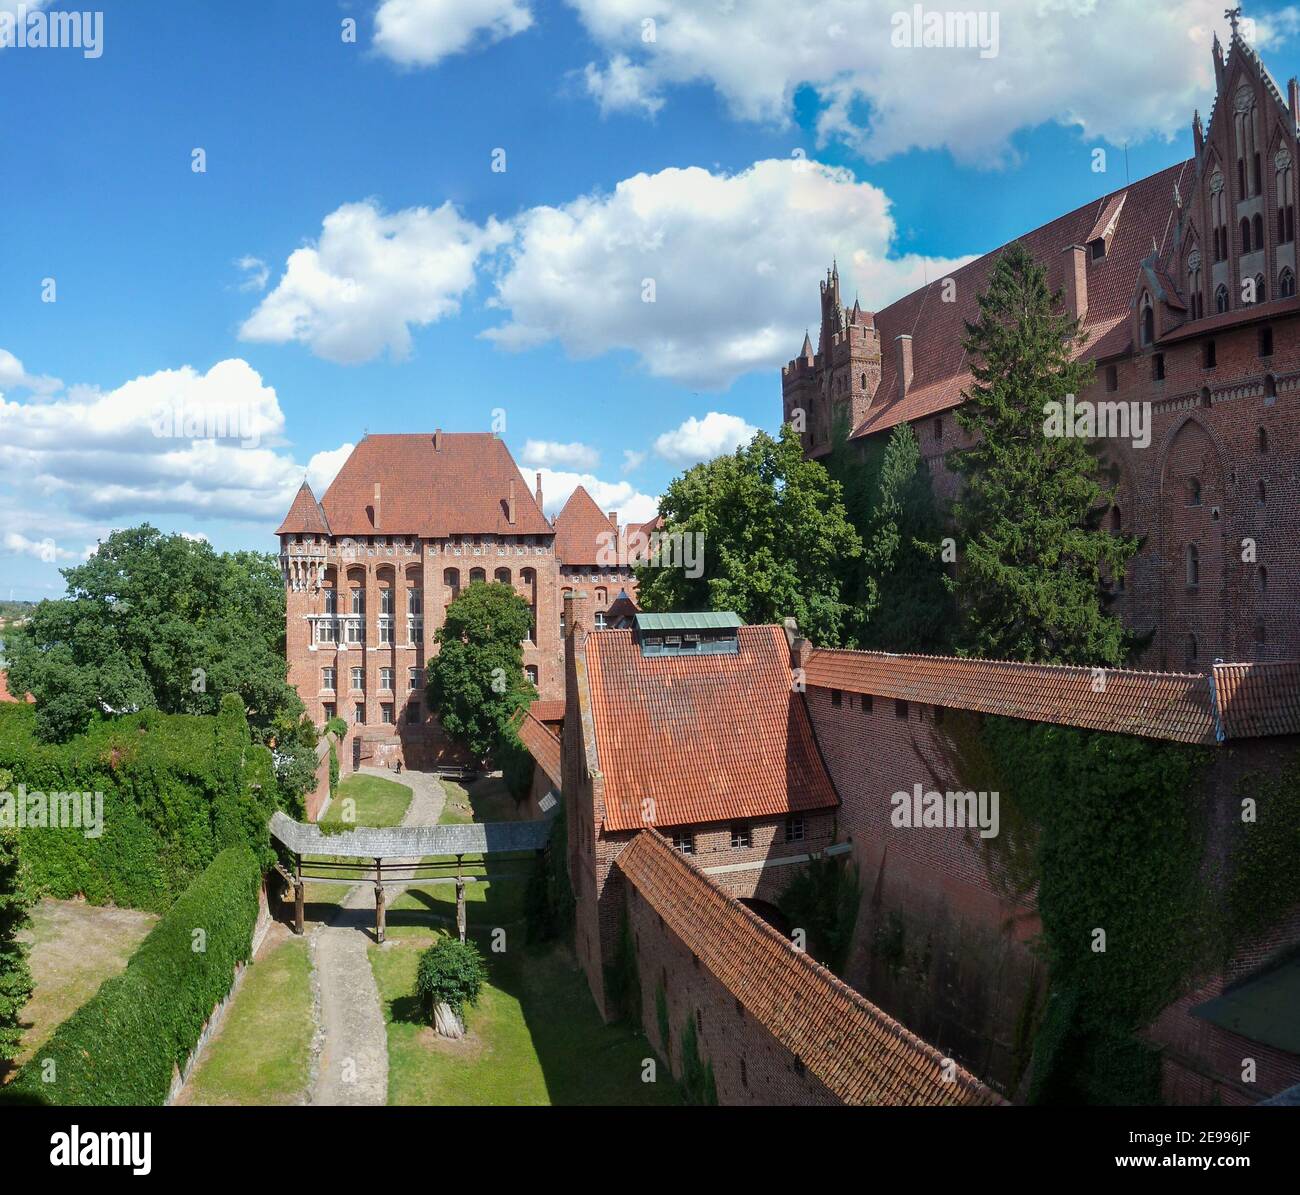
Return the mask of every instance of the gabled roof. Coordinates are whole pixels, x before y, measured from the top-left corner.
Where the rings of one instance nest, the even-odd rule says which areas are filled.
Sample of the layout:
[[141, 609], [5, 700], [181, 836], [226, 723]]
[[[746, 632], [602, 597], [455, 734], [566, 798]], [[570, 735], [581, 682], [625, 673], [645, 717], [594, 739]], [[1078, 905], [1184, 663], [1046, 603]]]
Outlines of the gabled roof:
[[555, 556], [560, 565], [594, 567], [600, 564], [598, 556], [603, 547], [607, 552], [615, 543], [616, 529], [582, 485], [578, 485], [555, 519]]
[[566, 712], [566, 702], [562, 699], [539, 699], [530, 704], [529, 711], [534, 718], [540, 722], [544, 723], [563, 720]]
[[553, 785], [558, 789], [562, 786], [561, 747], [560, 740], [529, 711], [525, 711], [519, 721], [517, 732], [520, 740]]
[[585, 652], [597, 757], [604, 784], [607, 830], [634, 830], [651, 823], [667, 826], [699, 824], [834, 808], [839, 802], [815, 742], [802, 695], [792, 692], [788, 642], [780, 626], [739, 627], [739, 652], [732, 655], [643, 656], [631, 630], [596, 631], [586, 637]]
[[304, 479], [284, 520], [276, 532], [277, 535], [302, 533], [328, 536], [330, 532], [327, 520], [306, 479]]
[[[551, 535], [553, 529], [544, 517], [504, 443], [491, 433], [440, 433], [438, 448], [432, 434], [398, 434], [368, 435], [359, 442], [320, 501], [332, 535], [412, 535], [437, 539], [456, 534]], [[373, 519], [376, 482], [381, 486], [379, 518]], [[516, 523], [508, 522], [508, 500], [514, 492]]]
[[1215, 664], [1214, 673], [1218, 701], [1225, 735], [1230, 739], [1300, 733], [1300, 661]]
[[658, 613], [642, 611], [636, 614], [635, 623], [639, 632], [659, 632], [679, 630], [712, 629], [722, 630], [738, 628], [744, 624], [736, 613], [729, 611], [713, 611]]
[[806, 664], [805, 677], [810, 685], [1008, 717], [1211, 746], [1217, 741], [1215, 712], [1208, 679], [1204, 675], [1149, 672], [1013, 662], [815, 648]]
[[616, 863], [630, 883], [671, 930], [746, 1011], [836, 1097], [849, 1105], [909, 1105], [988, 1106], [1004, 1101], [960, 1066], [946, 1078], [946, 1057], [855, 992], [734, 899], [721, 891], [653, 830], [643, 830], [617, 856]]
[[[1003, 246], [896, 301], [874, 315], [881, 342], [881, 378], [866, 418], [854, 431], [854, 436], [867, 435], [957, 406], [972, 380], [963, 346], [965, 322], [978, 319], [978, 297], [985, 289]], [[1128, 321], [1133, 286], [1142, 262], [1153, 253], [1153, 241], [1160, 253], [1168, 253], [1167, 234], [1174, 226], [1173, 186], [1193, 167], [1191, 159], [1093, 201], [1019, 238], [1035, 259], [1046, 267], [1050, 287], [1061, 288], [1065, 281], [1066, 248], [1099, 237], [1113, 219], [1115, 226], [1105, 257], [1086, 261], [1088, 308], [1082, 325], [1089, 338], [1080, 355], [1090, 360], [1123, 353], [1132, 342]], [[911, 334], [914, 374], [907, 396], [898, 398], [896, 336]], [[946, 277], [955, 283], [955, 302], [941, 301]]]

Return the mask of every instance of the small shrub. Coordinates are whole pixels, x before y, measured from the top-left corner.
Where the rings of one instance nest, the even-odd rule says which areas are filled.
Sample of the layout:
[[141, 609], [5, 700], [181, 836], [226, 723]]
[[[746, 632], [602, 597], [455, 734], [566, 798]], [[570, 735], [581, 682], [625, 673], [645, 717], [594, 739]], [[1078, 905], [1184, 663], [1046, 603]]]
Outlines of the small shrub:
[[463, 943], [451, 938], [443, 938], [421, 954], [416, 978], [416, 993], [432, 1024], [434, 1011], [438, 1004], [445, 1003], [459, 1016], [463, 1016], [464, 1006], [476, 1004], [483, 982], [488, 978], [482, 956], [472, 941]]

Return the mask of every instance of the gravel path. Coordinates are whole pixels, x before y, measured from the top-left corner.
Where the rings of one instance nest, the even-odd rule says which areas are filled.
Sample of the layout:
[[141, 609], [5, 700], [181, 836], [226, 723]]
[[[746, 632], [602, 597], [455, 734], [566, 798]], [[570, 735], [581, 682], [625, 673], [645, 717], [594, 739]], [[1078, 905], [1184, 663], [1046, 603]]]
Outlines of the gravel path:
[[[354, 884], [329, 923], [318, 926], [312, 933], [312, 950], [320, 996], [320, 1012], [323, 1043], [311, 1103], [319, 1105], [377, 1106], [386, 1104], [388, 1063], [385, 1027], [381, 1005], [367, 951], [374, 938], [374, 896], [373, 879]], [[407, 771], [399, 775], [385, 769], [365, 767], [360, 772], [405, 784], [413, 794], [402, 824], [406, 826], [436, 825], [446, 797], [434, 774]], [[385, 885], [387, 902], [406, 885]]]

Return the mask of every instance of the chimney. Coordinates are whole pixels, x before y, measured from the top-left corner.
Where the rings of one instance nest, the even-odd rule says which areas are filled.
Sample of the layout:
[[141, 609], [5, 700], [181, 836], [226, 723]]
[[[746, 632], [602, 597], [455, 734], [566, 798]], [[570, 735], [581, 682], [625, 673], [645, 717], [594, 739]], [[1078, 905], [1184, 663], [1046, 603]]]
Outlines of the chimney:
[[436, 452], [442, 452], [442, 430], [439, 428], [435, 430], [434, 437], [434, 446]]
[[536, 479], [535, 484], [535, 499], [539, 510], [543, 510], [543, 499], [542, 476], [539, 470], [535, 475]]
[[373, 511], [373, 526], [379, 530], [381, 518], [381, 482], [376, 482], [374, 486]]
[[1088, 250], [1084, 245], [1072, 244], [1065, 248], [1064, 292], [1068, 314], [1074, 318], [1082, 321], [1086, 316], [1088, 308], [1087, 259]]
[[510, 489], [507, 504], [507, 520], [510, 525], [515, 525], [516, 521], [516, 492], [515, 480], [512, 476], [510, 483]]
[[1294, 76], [1288, 83], [1288, 103], [1293, 119], [1300, 119], [1300, 84]]
[[577, 643], [584, 643], [586, 634], [590, 627], [590, 617], [588, 612], [590, 603], [589, 596], [586, 590], [571, 591], [564, 595], [563, 602], [566, 638], [577, 636]]
[[796, 618], [789, 617], [784, 620], [784, 629], [790, 653], [790, 667], [793, 672], [805, 669], [811, 653], [811, 642], [800, 632]]
[[611, 525], [617, 532], [619, 526], [618, 519], [618, 511], [609, 511], [608, 518]]
[[913, 362], [912, 337], [908, 334], [901, 334], [895, 338], [897, 349], [897, 361], [898, 395], [901, 399], [910, 391], [913, 376]]

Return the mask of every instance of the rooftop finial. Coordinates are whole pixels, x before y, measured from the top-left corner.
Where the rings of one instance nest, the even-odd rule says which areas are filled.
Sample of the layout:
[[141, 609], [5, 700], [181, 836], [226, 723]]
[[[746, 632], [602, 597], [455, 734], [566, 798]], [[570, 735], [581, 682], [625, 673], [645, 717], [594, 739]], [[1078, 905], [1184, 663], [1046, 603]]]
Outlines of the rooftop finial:
[[1225, 10], [1224, 17], [1229, 21], [1234, 40], [1238, 31], [1238, 22], [1242, 15], [1242, 8], [1240, 6]]

